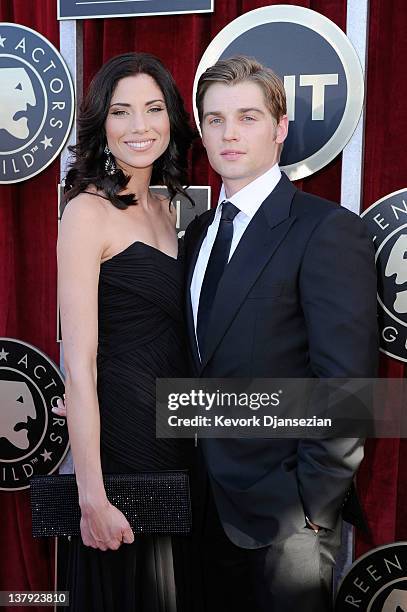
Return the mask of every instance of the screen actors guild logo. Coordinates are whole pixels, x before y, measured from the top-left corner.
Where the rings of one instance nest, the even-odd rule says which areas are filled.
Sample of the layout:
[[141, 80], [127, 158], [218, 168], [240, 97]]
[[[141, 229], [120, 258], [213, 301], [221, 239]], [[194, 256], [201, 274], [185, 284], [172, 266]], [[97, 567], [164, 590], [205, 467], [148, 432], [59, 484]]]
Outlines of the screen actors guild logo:
[[341, 582], [335, 600], [335, 612], [350, 612], [359, 610], [361, 612], [407, 612], [407, 542], [399, 542], [383, 546], [370, 551], [355, 561]]
[[407, 363], [407, 190], [403, 189], [385, 196], [361, 214], [367, 225], [376, 249], [376, 263], [378, 275], [378, 296], [379, 318], [381, 333], [381, 350], [390, 356]]
[[27, 179], [39, 173], [53, 161], [61, 151], [71, 127], [74, 109], [74, 94], [70, 75], [59, 53], [48, 40], [38, 33], [21, 25], [9, 23], [0, 23], [0, 183], [16, 183]]
[[50, 411], [64, 392], [64, 383], [61, 373], [53, 362], [38, 349], [24, 342], [8, 338], [0, 338], [0, 490], [16, 490], [28, 488], [31, 476], [39, 474], [49, 474], [56, 470], [64, 458], [68, 449], [68, 433], [65, 419], [55, 415]]
[[21, 381], [16, 381], [0, 380], [0, 391], [1, 403], [4, 407], [1, 412], [0, 431], [0, 438], [3, 437], [18, 449], [27, 449], [29, 445], [28, 433], [26, 429], [22, 428], [17, 429], [17, 426], [28, 423], [28, 417], [34, 420], [36, 419], [36, 411], [34, 401], [31, 393], [26, 383]]
[[0, 129], [4, 129], [10, 135], [20, 140], [25, 140], [29, 135], [28, 120], [26, 116], [19, 114], [28, 111], [28, 105], [36, 106], [36, 98], [31, 81], [25, 69], [21, 68], [4, 68], [0, 70], [0, 80], [2, 87], [0, 91]]
[[364, 91], [364, 81], [361, 66], [356, 53], [349, 40], [338, 26], [318, 12], [301, 7], [281, 4], [259, 8], [244, 14], [227, 25], [210, 43], [201, 60], [196, 72], [193, 91], [195, 120], [199, 126], [195, 98], [198, 80], [202, 73], [219, 59], [225, 59], [235, 55], [245, 55], [257, 58], [260, 62], [274, 70], [284, 82], [287, 99], [287, 112], [290, 123], [288, 135], [282, 151], [281, 166], [291, 180], [301, 179], [321, 169], [338, 155], [351, 137], [358, 123], [362, 108]]

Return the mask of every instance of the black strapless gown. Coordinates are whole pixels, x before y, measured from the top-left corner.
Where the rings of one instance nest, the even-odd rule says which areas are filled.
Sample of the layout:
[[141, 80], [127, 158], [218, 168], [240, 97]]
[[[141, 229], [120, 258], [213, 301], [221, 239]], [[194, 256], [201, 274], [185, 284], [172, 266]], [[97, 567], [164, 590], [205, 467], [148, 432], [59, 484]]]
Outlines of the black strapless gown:
[[[191, 444], [187, 441], [155, 439], [155, 378], [160, 377], [185, 377], [187, 373], [184, 323], [182, 311], [183, 281], [182, 254], [175, 259], [144, 243], [137, 241], [112, 258], [101, 264], [99, 282], [99, 336], [97, 361], [98, 395], [101, 419], [101, 446], [102, 468], [105, 473], [119, 473], [176, 469], [188, 469]], [[190, 564], [190, 543], [188, 538], [152, 537], [135, 535], [134, 545], [122, 545], [117, 551], [98, 551], [84, 546], [79, 538], [73, 538], [70, 544], [68, 571], [68, 588], [71, 600], [70, 609], [79, 612], [186, 612], [192, 609], [190, 602], [191, 585], [188, 575]]]

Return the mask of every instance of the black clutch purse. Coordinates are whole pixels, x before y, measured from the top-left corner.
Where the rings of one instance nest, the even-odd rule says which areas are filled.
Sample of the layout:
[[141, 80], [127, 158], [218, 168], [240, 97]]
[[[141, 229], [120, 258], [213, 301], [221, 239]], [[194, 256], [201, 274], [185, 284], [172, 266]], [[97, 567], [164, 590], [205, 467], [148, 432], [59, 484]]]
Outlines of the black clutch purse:
[[[188, 471], [169, 471], [167, 472], [152, 472], [114, 475], [108, 474], [103, 476], [106, 493], [109, 501], [123, 512], [135, 534], [187, 535], [191, 531], [192, 519]], [[36, 476], [30, 479], [32, 519], [32, 532], [34, 537], [47, 536], [79, 536], [81, 515], [78, 498], [76, 479], [74, 474]]]

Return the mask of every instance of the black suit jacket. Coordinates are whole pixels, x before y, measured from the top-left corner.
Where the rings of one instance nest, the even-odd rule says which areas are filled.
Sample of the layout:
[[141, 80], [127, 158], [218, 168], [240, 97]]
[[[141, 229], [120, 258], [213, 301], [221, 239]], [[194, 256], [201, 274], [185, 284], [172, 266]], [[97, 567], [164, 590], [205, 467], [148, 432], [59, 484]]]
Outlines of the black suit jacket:
[[[376, 277], [373, 245], [359, 216], [333, 203], [299, 191], [284, 174], [278, 184], [262, 204], [244, 233], [220, 281], [207, 331], [206, 348], [201, 363], [197, 352], [190, 297], [190, 285], [199, 250], [214, 215], [213, 209], [196, 218], [186, 230], [185, 244], [188, 267], [187, 272], [186, 313], [194, 375], [202, 377], [299, 377], [373, 377], [376, 372], [378, 353], [376, 302]], [[357, 439], [309, 440], [279, 439], [204, 439], [201, 444], [216, 503], [225, 532], [234, 543], [245, 548], [257, 548], [288, 536], [304, 524], [305, 513], [314, 523], [328, 529], [334, 528], [355, 473], [363, 457], [363, 442]]]

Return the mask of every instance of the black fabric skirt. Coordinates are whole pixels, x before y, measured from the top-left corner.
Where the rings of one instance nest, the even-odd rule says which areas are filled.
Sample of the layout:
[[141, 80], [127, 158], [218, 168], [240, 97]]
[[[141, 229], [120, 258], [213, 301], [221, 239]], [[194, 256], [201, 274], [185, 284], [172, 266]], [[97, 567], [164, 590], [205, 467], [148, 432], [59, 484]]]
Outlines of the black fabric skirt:
[[[191, 575], [192, 559], [190, 537], [150, 536], [135, 534], [134, 544], [122, 544], [118, 550], [99, 551], [83, 545], [81, 538], [71, 538], [68, 548], [66, 587], [70, 594], [70, 611], [75, 612], [190, 612], [193, 608], [192, 600], [193, 582]], [[128, 473], [131, 469], [103, 454], [102, 463], [104, 473]]]

